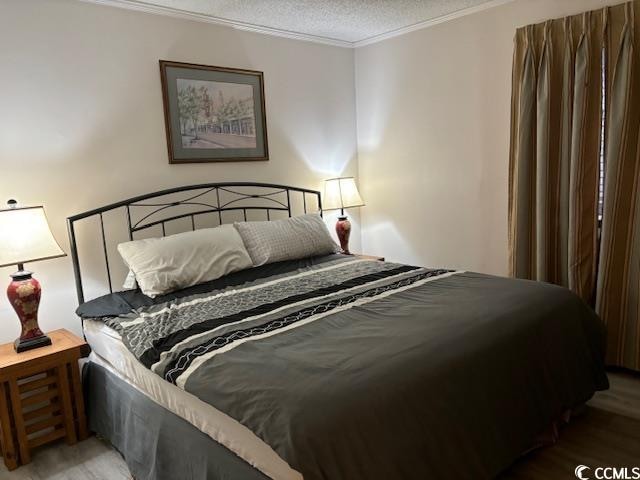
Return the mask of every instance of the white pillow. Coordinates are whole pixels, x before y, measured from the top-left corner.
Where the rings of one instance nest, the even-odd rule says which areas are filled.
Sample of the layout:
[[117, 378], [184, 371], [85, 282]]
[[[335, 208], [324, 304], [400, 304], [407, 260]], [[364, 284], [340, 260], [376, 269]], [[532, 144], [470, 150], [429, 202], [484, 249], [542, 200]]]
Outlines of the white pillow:
[[153, 297], [219, 278], [229, 273], [252, 267], [251, 260], [237, 231], [231, 225], [224, 225], [220, 227], [196, 230], [160, 238], [154, 238], [127, 242], [118, 245], [118, 250], [125, 263], [134, 274], [139, 287], [146, 296]]
[[337, 246], [332, 239], [322, 218], [317, 214], [307, 214], [280, 220], [251, 222], [236, 222], [235, 225], [255, 266], [286, 260], [291, 260], [334, 253], [338, 251]]

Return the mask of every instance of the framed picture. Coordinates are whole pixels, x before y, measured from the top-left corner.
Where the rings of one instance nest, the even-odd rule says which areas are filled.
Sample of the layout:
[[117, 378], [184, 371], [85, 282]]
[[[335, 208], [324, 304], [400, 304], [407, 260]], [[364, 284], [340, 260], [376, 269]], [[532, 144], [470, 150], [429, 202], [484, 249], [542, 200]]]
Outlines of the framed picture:
[[268, 161], [268, 151], [263, 76], [263, 72], [174, 62], [161, 60], [160, 65], [169, 160], [171, 164], [188, 163], [242, 161]]

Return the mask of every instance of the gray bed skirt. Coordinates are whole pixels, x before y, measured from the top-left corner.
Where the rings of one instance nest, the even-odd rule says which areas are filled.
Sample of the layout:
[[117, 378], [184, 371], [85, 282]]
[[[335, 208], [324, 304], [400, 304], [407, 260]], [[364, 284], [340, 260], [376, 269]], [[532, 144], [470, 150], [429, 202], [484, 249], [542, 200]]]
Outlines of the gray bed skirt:
[[89, 428], [110, 442], [123, 456], [132, 475], [138, 480], [267, 480], [266, 476], [252, 467], [239, 457], [183, 419], [162, 407], [121, 379], [102, 367], [92, 362], [87, 362], [83, 370], [83, 376]]

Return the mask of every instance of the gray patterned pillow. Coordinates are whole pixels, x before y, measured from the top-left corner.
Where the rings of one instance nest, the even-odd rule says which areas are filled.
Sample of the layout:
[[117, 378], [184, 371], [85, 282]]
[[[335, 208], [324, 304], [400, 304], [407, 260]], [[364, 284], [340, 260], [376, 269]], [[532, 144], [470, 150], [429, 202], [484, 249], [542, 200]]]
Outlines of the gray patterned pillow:
[[334, 253], [338, 251], [337, 245], [332, 239], [322, 218], [317, 214], [309, 214], [275, 221], [237, 222], [233, 225], [238, 231], [251, 258], [254, 266], [262, 265], [279, 261], [299, 259], [314, 256]]

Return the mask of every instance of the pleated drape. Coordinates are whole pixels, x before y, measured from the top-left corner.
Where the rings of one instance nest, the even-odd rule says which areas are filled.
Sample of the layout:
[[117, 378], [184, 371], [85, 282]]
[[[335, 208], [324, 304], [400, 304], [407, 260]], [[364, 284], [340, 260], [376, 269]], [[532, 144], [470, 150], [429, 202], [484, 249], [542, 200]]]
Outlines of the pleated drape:
[[[566, 286], [595, 308], [608, 328], [608, 364], [640, 370], [640, 51], [635, 42], [640, 41], [639, 0], [521, 28], [516, 31], [513, 63], [511, 135], [509, 185], [509, 258], [511, 275], [518, 277], [551, 282]], [[598, 216], [601, 148], [604, 154], [604, 197], [601, 228]]]
[[510, 269], [513, 276], [557, 283], [571, 288], [586, 301], [591, 301], [595, 292], [597, 245], [597, 212], [598, 198], [602, 47], [604, 30], [603, 15], [589, 12], [581, 15], [524, 27], [516, 31], [513, 76], [509, 212], [509, 249]]
[[607, 326], [608, 336], [607, 363], [640, 371], [640, 143], [640, 52], [635, 43], [640, 37], [640, 24], [637, 14], [640, 2], [632, 2], [607, 9], [607, 49], [610, 59], [607, 66], [607, 92], [605, 154], [606, 167], [605, 174], [604, 205], [599, 265], [596, 309]]

